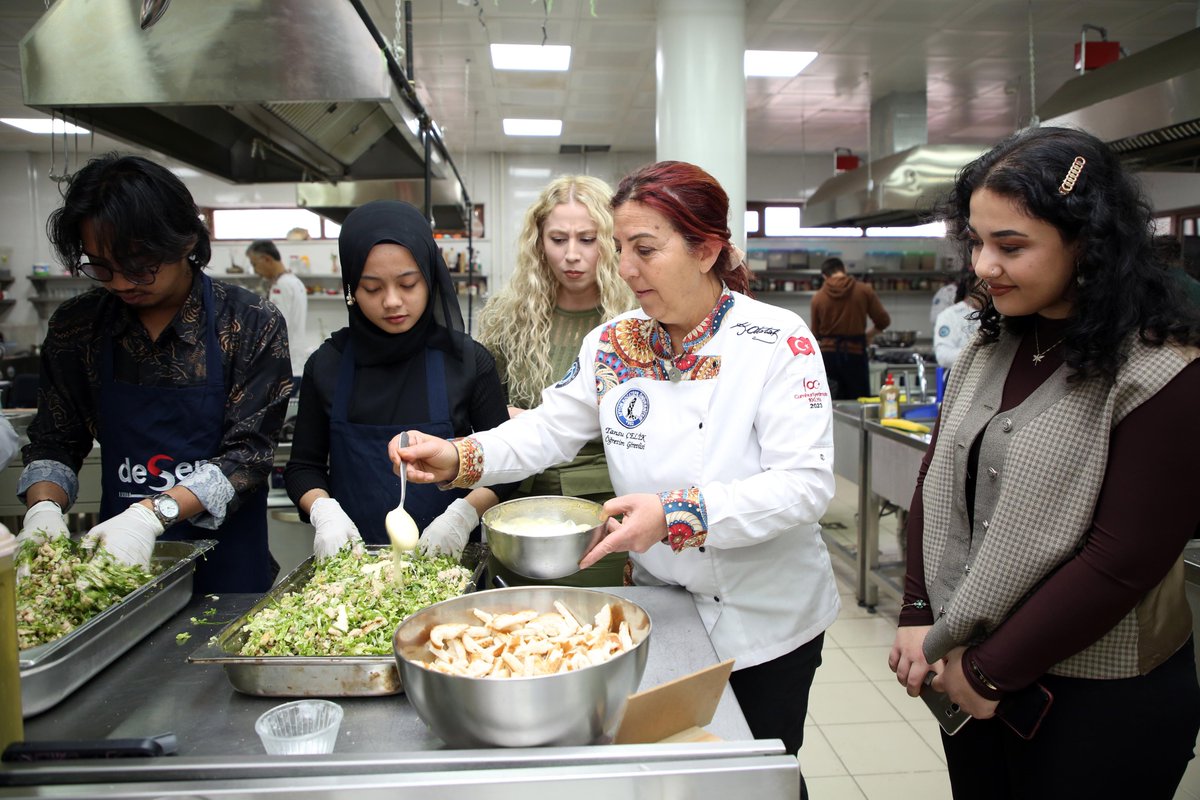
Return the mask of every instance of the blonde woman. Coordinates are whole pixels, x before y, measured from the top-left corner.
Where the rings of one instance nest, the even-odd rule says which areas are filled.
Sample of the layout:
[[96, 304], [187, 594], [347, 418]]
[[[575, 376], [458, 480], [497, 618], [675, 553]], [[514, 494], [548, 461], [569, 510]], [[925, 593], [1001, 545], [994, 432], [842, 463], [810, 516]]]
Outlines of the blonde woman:
[[[560, 380], [568, 380], [580, 367], [575, 361], [583, 338], [591, 329], [636, 306], [632, 293], [618, 275], [610, 201], [612, 191], [604, 181], [588, 176], [563, 176], [552, 181], [526, 213], [519, 238], [517, 264], [506, 288], [489, 300], [480, 318], [479, 341], [492, 352], [507, 393], [511, 417], [540, 404], [542, 390]], [[569, 495], [603, 502], [614, 495], [600, 441], [588, 444], [573, 461], [550, 468], [528, 479], [520, 488], [523, 495]], [[620, 585], [625, 562], [624, 552], [607, 557], [588, 571], [553, 582], [568, 585]], [[494, 573], [511, 582], [524, 582], [493, 561]]]

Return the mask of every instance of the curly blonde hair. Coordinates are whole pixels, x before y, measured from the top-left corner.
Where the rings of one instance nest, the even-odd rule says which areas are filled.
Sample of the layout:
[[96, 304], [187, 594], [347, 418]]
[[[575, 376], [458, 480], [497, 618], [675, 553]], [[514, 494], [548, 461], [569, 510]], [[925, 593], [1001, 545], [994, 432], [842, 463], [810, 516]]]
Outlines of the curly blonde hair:
[[603, 322], [635, 307], [635, 298], [618, 274], [618, 259], [613, 240], [613, 218], [609, 206], [612, 190], [604, 181], [590, 176], [567, 175], [558, 177], [543, 189], [538, 199], [527, 209], [519, 236], [517, 263], [507, 286], [489, 300], [480, 315], [478, 340], [505, 364], [502, 379], [507, 385], [511, 404], [521, 407], [531, 407], [536, 404], [542, 390], [560, 376], [552, 375], [548, 346], [551, 324], [558, 299], [559, 283], [545, 256], [542, 240], [543, 225], [556, 206], [575, 201], [584, 206], [597, 227], [598, 258], [596, 272]]

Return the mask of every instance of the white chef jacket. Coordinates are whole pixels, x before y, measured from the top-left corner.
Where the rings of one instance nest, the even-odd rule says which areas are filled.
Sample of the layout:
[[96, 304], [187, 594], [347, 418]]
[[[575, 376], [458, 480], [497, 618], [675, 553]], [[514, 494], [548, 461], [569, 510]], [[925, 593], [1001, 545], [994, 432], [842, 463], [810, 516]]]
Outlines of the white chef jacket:
[[834, 493], [831, 401], [822, 358], [807, 325], [793, 313], [729, 291], [733, 300], [714, 334], [695, 354], [720, 368], [713, 378], [670, 381], [664, 372], [669, 361], [618, 359], [607, 380], [596, 381], [597, 365], [607, 340], [622, 344], [607, 348], [608, 355], [639, 352], [621, 331], [646, 330], [650, 322], [639, 309], [590, 331], [564, 380], [544, 391], [541, 405], [491, 430], [473, 435], [483, 453], [481, 485], [510, 482], [571, 459], [586, 442], [601, 437], [617, 495], [699, 488], [706, 511], [707, 536], [702, 545], [675, 550], [661, 542], [643, 554], [631, 553], [637, 583], [682, 585], [691, 592], [719, 657], [736, 659], [735, 670], [770, 661], [814, 639], [837, 618], [839, 601], [829, 556], [821, 537], [819, 521]]
[[289, 346], [293, 376], [302, 376], [307, 356], [306, 318], [307, 312], [307, 291], [303, 282], [293, 273], [285, 271], [272, 283], [269, 294], [270, 301], [277, 306], [284, 318], [288, 332]]
[[974, 314], [978, 309], [965, 300], [954, 304], [940, 313], [935, 323], [934, 342], [935, 357], [939, 366], [948, 369], [952, 367], [960, 352], [974, 337], [980, 325], [979, 319], [968, 319], [968, 315]]
[[936, 321], [939, 314], [954, 304], [957, 291], [957, 283], [947, 283], [935, 292], [931, 302], [930, 318], [931, 324], [936, 325]]

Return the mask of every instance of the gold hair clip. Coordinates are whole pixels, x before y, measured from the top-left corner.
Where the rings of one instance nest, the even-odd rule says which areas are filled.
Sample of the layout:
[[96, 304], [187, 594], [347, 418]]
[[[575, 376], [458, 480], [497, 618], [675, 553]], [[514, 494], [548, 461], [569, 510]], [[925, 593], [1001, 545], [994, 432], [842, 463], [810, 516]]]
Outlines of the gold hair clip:
[[1081, 156], [1077, 156], [1074, 160], [1059, 188], [1060, 195], [1067, 195], [1072, 191], [1083, 168], [1086, 163], [1086, 159]]

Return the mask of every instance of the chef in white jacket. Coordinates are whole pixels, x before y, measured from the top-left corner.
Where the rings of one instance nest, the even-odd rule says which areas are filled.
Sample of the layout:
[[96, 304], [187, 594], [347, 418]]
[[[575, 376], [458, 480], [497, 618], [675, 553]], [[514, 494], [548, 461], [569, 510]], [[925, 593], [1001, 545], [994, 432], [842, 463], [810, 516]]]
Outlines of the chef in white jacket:
[[541, 405], [496, 428], [451, 443], [416, 433], [403, 451], [396, 438], [389, 447], [393, 462], [414, 481], [445, 481], [456, 487], [514, 481], [569, 459], [590, 439], [602, 439], [617, 497], [604, 505], [611, 518], [607, 536], [580, 562], [583, 568], [612, 551], [632, 551], [635, 584], [680, 584], [691, 592], [719, 657], [735, 659], [733, 688], [757, 738], [781, 738], [793, 754], [800, 748], [809, 689], [825, 630], [836, 619], [840, 601], [818, 523], [834, 493], [831, 405], [822, 358], [805, 323], [796, 314], [746, 297], [748, 275], [739, 252], [729, 244], [727, 196], [713, 177], [691, 164], [661, 161], [624, 178], [612, 201], [621, 275], [637, 295], [641, 307], [591, 331], [566, 376], [543, 392]]

